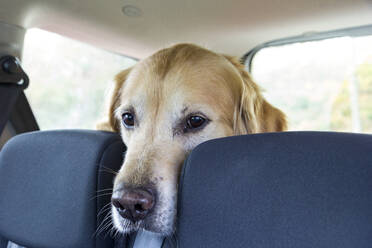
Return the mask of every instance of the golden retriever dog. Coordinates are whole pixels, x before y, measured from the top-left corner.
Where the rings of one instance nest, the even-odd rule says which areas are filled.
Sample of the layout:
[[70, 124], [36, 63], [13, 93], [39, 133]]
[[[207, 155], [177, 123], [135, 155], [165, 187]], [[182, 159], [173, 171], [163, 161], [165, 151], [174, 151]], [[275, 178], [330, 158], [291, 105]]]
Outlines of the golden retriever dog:
[[119, 232], [126, 233], [141, 229], [167, 236], [174, 232], [176, 212], [178, 179], [185, 158], [195, 146], [207, 140], [228, 136], [266, 132], [286, 131], [286, 122], [285, 115], [266, 101], [261, 94], [260, 89], [237, 59], [229, 56], [221, 55], [192, 44], [179, 44], [159, 51], [130, 68], [122, 71], [116, 77], [116, 83], [112, 93], [107, 122], [100, 124], [98, 129], [120, 132], [127, 149], [124, 163], [115, 178], [112, 197], [112, 216], [114, 225]]

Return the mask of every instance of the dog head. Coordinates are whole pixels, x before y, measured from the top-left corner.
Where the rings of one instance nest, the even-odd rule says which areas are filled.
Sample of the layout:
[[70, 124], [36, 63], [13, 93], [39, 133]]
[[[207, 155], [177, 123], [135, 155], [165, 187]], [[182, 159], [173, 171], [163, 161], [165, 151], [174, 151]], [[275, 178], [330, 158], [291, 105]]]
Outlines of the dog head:
[[116, 76], [116, 83], [110, 103], [109, 120], [105, 125], [105, 129], [120, 132], [127, 149], [125, 160], [115, 179], [112, 200], [112, 212], [115, 228], [125, 233], [143, 228], [164, 235], [172, 234], [175, 224], [178, 178], [185, 157], [198, 144], [211, 139], [234, 135], [253, 133], [282, 131], [286, 129], [286, 121], [283, 113], [268, 103], [262, 96], [259, 88], [252, 80], [241, 64], [232, 57], [217, 54], [197, 46], [188, 44], [180, 44], [160, 51], [140, 62], [132, 68], [123, 71]]

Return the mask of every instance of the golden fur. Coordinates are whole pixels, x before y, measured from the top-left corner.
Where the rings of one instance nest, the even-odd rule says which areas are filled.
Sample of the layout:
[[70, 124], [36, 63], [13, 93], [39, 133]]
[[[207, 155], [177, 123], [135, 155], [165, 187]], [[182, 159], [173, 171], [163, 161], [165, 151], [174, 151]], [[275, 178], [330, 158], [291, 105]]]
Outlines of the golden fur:
[[[191, 44], [180, 44], [159, 51], [150, 57], [143, 60], [133, 67], [122, 71], [116, 77], [108, 112], [108, 120], [98, 126], [98, 129], [120, 132], [124, 142], [128, 148], [124, 163], [115, 180], [114, 190], [124, 185], [132, 187], [139, 187], [153, 184], [157, 193], [156, 206], [152, 214], [144, 221], [136, 224], [130, 223], [119, 216], [113, 207], [113, 217], [115, 225], [121, 232], [127, 232], [141, 228], [167, 235], [173, 233], [176, 204], [176, 198], [178, 175], [183, 162], [188, 153], [197, 145], [210, 139], [228, 136], [255, 133], [284, 131], [287, 127], [285, 115], [278, 109], [274, 107], [263, 98], [259, 86], [253, 81], [243, 65], [231, 56], [221, 55]], [[204, 116], [209, 121], [203, 129], [193, 132], [182, 129], [183, 121], [191, 114]], [[122, 114], [129, 111], [135, 113], [136, 119], [136, 125], [130, 130], [121, 123]]]

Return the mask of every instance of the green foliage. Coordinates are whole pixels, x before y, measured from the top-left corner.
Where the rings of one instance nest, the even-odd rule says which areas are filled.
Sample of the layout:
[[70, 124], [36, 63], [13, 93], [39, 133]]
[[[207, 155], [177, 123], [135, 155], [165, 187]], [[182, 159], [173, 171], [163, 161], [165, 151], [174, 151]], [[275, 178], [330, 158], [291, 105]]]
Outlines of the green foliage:
[[95, 125], [103, 116], [106, 99], [105, 93], [110, 86], [115, 75], [120, 71], [136, 63], [133, 59], [105, 51], [61, 36], [37, 29], [29, 30], [26, 36], [25, 43], [23, 61], [23, 65], [30, 78], [30, 86], [25, 92], [28, 98], [39, 125], [41, 129], [53, 129], [80, 128], [93, 129]]
[[360, 110], [360, 114], [362, 122], [362, 127], [364, 132], [368, 132], [372, 133], [372, 64], [371, 62], [367, 63], [367, 62], [359, 66], [357, 70], [357, 74], [359, 79], [360, 89], [359, 98]]
[[341, 87], [340, 91], [336, 97], [332, 105], [331, 116], [331, 130], [336, 131], [347, 131], [352, 129], [351, 122], [351, 111], [350, 107], [349, 86], [349, 81], [344, 81]]
[[[358, 101], [360, 114], [360, 119], [363, 132], [372, 132], [372, 63], [366, 62], [357, 67], [355, 74], [356, 73], [359, 91], [359, 97]], [[331, 129], [335, 131], [347, 131], [352, 129], [351, 124], [351, 109], [350, 102], [349, 81], [344, 81], [339, 92], [334, 101], [332, 105], [331, 118]]]

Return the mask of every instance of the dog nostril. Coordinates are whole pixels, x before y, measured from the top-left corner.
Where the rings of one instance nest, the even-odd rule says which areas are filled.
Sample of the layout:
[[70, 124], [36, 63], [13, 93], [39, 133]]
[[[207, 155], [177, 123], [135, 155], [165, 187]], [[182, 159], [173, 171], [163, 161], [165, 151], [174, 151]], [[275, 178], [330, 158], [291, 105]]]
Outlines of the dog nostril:
[[135, 207], [135, 210], [139, 212], [143, 212], [144, 210], [141, 204], [135, 204], [134, 209]]
[[124, 207], [123, 207], [118, 199], [112, 199], [112, 205], [116, 208], [121, 211], [124, 210]]
[[129, 190], [124, 190], [116, 195], [112, 197], [112, 205], [117, 209], [119, 214], [124, 218], [128, 219], [134, 222], [145, 218], [149, 214], [151, 209], [155, 206], [155, 198], [150, 190], [136, 189], [127, 189]]

